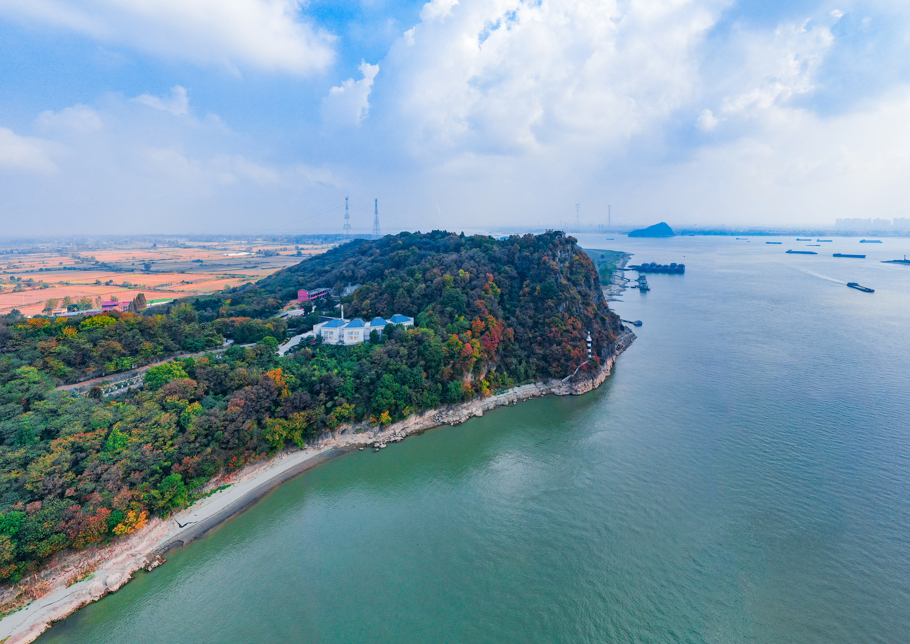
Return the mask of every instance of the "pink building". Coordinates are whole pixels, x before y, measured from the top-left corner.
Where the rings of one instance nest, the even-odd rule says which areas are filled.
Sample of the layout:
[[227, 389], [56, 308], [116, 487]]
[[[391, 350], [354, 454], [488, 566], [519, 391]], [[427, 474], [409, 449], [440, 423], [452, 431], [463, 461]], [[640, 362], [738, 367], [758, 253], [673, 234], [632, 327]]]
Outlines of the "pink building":
[[301, 288], [298, 292], [298, 303], [304, 303], [327, 297], [330, 293], [330, 289], [325, 288], [321, 288], [310, 291]]

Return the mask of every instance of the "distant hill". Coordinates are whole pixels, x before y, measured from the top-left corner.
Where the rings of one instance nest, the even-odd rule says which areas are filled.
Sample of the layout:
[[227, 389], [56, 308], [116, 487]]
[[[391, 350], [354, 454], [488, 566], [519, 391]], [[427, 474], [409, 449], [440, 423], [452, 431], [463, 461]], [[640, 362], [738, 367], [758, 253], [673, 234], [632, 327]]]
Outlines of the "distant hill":
[[664, 222], [662, 222], [643, 229], [635, 230], [628, 234], [629, 237], [649, 237], [653, 238], [670, 237], [674, 236], [674, 233], [670, 226]]

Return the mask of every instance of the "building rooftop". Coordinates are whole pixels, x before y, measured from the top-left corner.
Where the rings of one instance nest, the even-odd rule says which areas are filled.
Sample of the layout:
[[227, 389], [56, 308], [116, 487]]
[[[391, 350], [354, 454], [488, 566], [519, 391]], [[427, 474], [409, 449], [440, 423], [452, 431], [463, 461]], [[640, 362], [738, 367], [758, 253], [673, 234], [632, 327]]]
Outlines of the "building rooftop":
[[333, 319], [325, 324], [323, 328], [336, 328], [345, 326], [347, 323], [347, 321], [342, 319]]
[[359, 318], [355, 318], [349, 322], [346, 326], [346, 328], [361, 328], [366, 326], [365, 322]]
[[390, 320], [391, 323], [398, 324], [409, 322], [413, 322], [413, 319], [403, 315], [399, 314], [394, 314]]
[[384, 319], [380, 317], [375, 317], [370, 323], [371, 328], [372, 327], [386, 326], [389, 323]]

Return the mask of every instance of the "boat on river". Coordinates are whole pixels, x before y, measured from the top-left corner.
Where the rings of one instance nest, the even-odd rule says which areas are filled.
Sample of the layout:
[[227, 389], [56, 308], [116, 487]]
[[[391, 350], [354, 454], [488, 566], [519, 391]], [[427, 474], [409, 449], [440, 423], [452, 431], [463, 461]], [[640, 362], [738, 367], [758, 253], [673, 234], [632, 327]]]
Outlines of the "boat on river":
[[866, 256], [867, 255], [852, 254], [848, 254], [836, 253], [832, 255], [834, 256], [832, 257], [852, 258], [865, 258]]
[[870, 288], [862, 286], [855, 282], [847, 283], [847, 286], [863, 292], [870, 293], [874, 293], [874, 290]]
[[817, 255], [818, 253], [814, 251], [801, 251], [789, 250], [785, 252], [788, 254], [800, 254], [813, 255]]

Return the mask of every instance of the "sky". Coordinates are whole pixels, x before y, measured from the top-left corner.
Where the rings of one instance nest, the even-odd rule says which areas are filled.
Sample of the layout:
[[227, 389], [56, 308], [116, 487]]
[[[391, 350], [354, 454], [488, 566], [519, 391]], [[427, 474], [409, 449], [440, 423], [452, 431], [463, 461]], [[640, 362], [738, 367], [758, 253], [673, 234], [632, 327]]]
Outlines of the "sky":
[[353, 233], [371, 233], [376, 198], [383, 230], [485, 230], [497, 227], [566, 228], [605, 224], [636, 226], [665, 221], [674, 226], [833, 226], [835, 217], [910, 217], [910, 3], [897, 1], [721, 0], [398, 0], [0, 0], [0, 235], [197, 233], [294, 234], [341, 232], [347, 196]]

